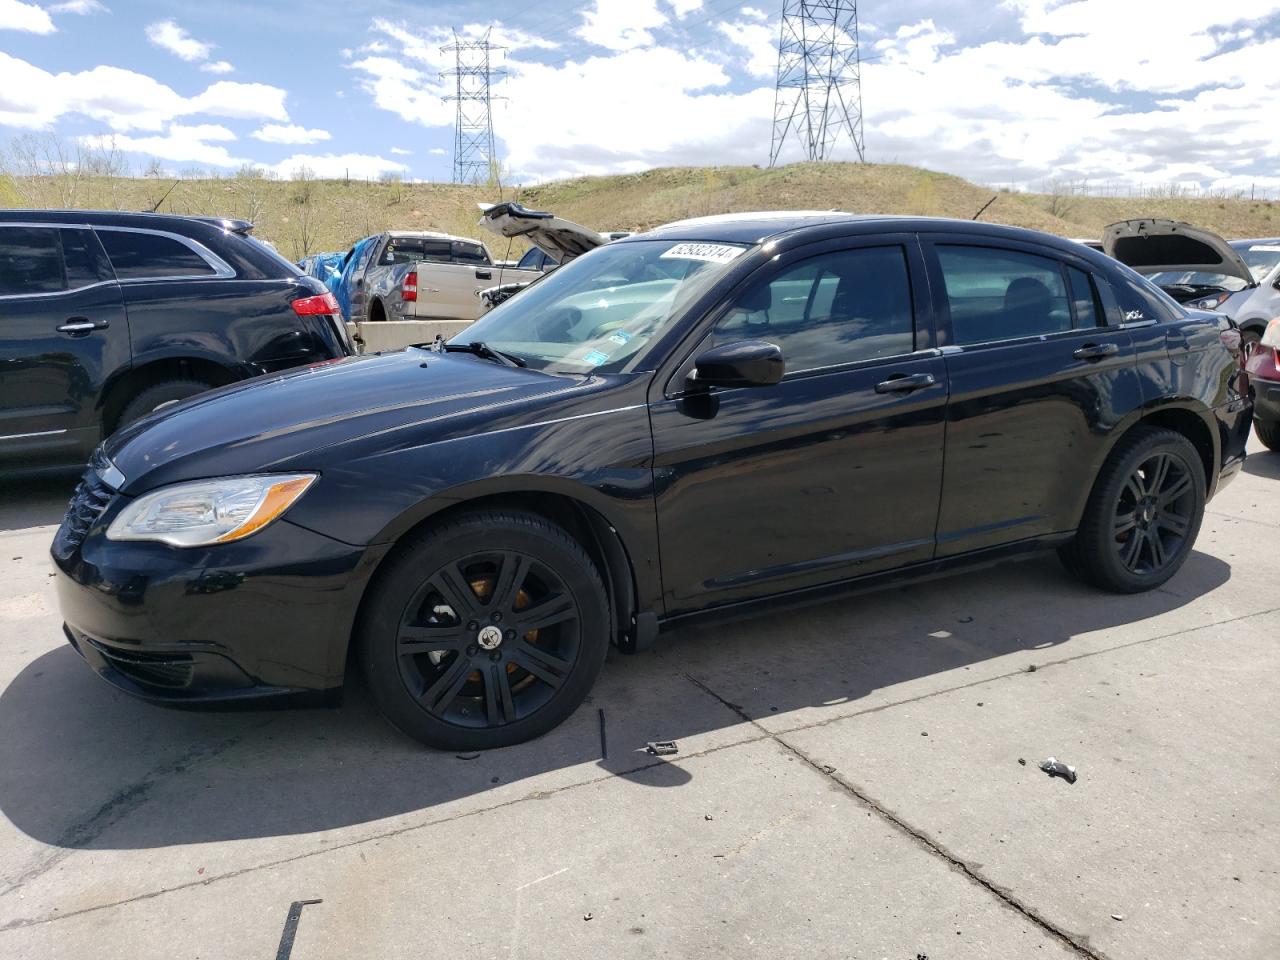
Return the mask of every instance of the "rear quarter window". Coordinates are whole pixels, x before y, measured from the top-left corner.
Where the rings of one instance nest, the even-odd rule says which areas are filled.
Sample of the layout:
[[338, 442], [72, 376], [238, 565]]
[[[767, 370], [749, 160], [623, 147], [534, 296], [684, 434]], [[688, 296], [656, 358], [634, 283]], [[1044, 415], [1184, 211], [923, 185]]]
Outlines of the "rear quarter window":
[[158, 234], [125, 230], [101, 229], [96, 232], [109, 258], [119, 280], [214, 276], [217, 272], [205, 259], [179, 240]]

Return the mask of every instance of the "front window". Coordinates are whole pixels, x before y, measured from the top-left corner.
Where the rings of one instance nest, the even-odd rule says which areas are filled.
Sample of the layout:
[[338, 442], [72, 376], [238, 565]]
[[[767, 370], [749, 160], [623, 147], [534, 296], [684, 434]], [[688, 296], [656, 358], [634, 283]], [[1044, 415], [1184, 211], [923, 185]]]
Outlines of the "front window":
[[533, 368], [552, 373], [585, 374], [595, 371], [607, 373], [624, 372], [650, 342], [666, 331], [683, 309], [714, 283], [747, 248], [739, 244], [649, 240], [605, 245], [572, 261], [498, 307], [453, 339], [455, 343], [485, 342], [490, 347], [522, 358]]

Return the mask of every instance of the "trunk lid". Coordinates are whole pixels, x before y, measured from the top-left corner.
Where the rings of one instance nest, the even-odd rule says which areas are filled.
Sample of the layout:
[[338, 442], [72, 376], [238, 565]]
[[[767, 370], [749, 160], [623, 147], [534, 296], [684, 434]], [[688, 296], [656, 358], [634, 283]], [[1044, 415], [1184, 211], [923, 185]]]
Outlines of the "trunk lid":
[[491, 232], [506, 238], [523, 238], [562, 264], [607, 242], [608, 238], [597, 232], [547, 212], [530, 210], [517, 202], [512, 201], [492, 205], [479, 204], [482, 214], [479, 224]]

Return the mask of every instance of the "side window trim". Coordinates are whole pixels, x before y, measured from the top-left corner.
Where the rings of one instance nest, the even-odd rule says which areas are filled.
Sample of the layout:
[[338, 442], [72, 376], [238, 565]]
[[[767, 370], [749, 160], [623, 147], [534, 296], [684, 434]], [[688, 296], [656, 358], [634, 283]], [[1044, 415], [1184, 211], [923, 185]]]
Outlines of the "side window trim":
[[186, 247], [203, 260], [214, 271], [213, 275], [205, 274], [177, 275], [160, 275], [152, 277], [133, 277], [116, 280], [122, 285], [170, 281], [231, 279], [236, 277], [236, 272], [223, 260], [199, 242], [185, 236], [168, 231], [145, 228], [118, 226], [94, 225], [90, 228], [94, 234], [105, 231], [121, 233], [130, 233], [157, 236], [173, 240]]

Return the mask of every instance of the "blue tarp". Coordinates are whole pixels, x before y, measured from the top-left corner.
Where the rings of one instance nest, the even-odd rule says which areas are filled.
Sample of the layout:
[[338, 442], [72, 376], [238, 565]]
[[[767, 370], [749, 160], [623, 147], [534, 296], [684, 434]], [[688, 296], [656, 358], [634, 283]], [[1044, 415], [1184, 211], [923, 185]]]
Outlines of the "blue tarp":
[[341, 251], [315, 254], [304, 258], [298, 262], [298, 267], [307, 275], [318, 279], [327, 284], [330, 276], [341, 271], [346, 252]]
[[360, 240], [345, 254], [339, 266], [341, 270], [325, 278], [325, 283], [338, 300], [344, 319], [350, 321], [350, 308], [351, 290], [358, 271], [363, 269], [371, 247], [378, 239], [380, 235], [375, 235]]

